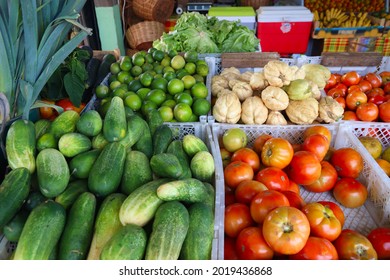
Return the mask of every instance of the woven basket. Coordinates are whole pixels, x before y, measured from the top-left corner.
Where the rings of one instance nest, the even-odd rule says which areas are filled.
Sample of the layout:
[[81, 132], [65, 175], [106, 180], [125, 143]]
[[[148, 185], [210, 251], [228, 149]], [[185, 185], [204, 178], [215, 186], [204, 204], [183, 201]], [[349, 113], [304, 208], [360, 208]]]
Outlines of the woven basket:
[[153, 41], [154, 41], [160, 38], [164, 31], [165, 26], [161, 22], [153, 21], [144, 21], [131, 26], [127, 29], [126, 33], [126, 37], [129, 44], [132, 49], [145, 50], [149, 49], [152, 45]]
[[271, 1], [272, 0], [241, 0], [241, 6], [251, 6], [256, 10], [261, 6], [269, 6]]
[[133, 11], [137, 16], [146, 20], [152, 21], [156, 21], [164, 23], [172, 14], [174, 9], [175, 1], [173, 0], [133, 0]]

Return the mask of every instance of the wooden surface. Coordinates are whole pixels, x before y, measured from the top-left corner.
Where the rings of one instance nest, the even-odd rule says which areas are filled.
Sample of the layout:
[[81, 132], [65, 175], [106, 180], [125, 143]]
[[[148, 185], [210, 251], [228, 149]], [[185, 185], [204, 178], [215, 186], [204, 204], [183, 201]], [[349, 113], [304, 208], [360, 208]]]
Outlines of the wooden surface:
[[375, 52], [359, 52], [361, 53], [355, 52], [323, 52], [322, 57], [321, 64], [328, 67], [351, 66], [379, 66], [381, 63], [383, 57], [382, 54]]
[[276, 52], [251, 52], [247, 53], [221, 53], [221, 64], [222, 68], [232, 67], [241, 68], [261, 68], [271, 60], [280, 60], [280, 55]]

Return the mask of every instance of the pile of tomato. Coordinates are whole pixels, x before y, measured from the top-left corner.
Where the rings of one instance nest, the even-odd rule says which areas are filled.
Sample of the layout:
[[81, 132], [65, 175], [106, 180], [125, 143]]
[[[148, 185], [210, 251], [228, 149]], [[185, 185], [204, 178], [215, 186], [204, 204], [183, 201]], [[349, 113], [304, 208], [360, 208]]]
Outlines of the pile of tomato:
[[344, 74], [332, 73], [328, 82], [324, 89], [327, 95], [332, 97], [342, 105], [345, 111], [343, 119], [346, 120], [350, 120], [370, 122], [375, 121], [390, 122], [390, 72], [388, 71], [377, 73], [372, 72], [362, 75], [355, 71], [350, 71]]
[[[345, 216], [343, 208], [360, 208], [367, 200], [367, 188], [357, 179], [363, 168], [363, 159], [357, 151], [349, 147], [336, 149], [330, 146], [332, 135], [327, 127], [319, 125], [307, 128], [303, 134], [303, 143], [293, 144], [283, 138], [262, 134], [254, 139], [253, 146], [249, 147], [245, 131], [240, 128], [227, 129], [219, 140], [224, 169], [225, 194], [224, 243], [224, 259], [260, 259], [390, 259], [390, 228], [376, 228], [366, 236], [353, 229], [344, 227]], [[301, 190], [318, 193], [327, 192], [333, 197], [335, 202], [328, 200], [312, 202], [306, 202], [301, 195]]]
[[[40, 101], [49, 105], [55, 105], [61, 107], [64, 111], [71, 110], [75, 111], [79, 113], [85, 108], [86, 104], [83, 101], [79, 107], [77, 107], [71, 102], [69, 98], [64, 98], [56, 101], [50, 100], [45, 99]], [[54, 107], [50, 106], [43, 106], [39, 108], [40, 118], [43, 119], [54, 120], [59, 114], [57, 110]]]

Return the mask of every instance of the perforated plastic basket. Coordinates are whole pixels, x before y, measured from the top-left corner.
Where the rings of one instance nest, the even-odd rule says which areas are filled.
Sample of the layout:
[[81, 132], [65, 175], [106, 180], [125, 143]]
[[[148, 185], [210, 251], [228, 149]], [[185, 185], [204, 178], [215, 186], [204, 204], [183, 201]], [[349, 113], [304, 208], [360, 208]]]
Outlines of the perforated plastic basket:
[[[303, 132], [311, 125], [278, 126], [260, 125], [255, 126], [223, 124], [215, 123], [212, 127], [214, 142], [217, 146], [217, 151], [219, 151], [219, 144], [218, 140], [227, 129], [239, 127], [244, 130], [248, 137], [248, 147], [252, 147], [255, 139], [262, 134], [268, 134], [274, 137], [280, 137], [288, 140], [292, 143], [302, 143]], [[368, 234], [374, 228], [383, 224], [383, 215], [382, 208], [376, 206], [375, 202], [371, 200], [371, 194], [364, 206], [354, 209], [342, 207], [345, 215], [345, 221], [344, 228], [349, 228], [357, 231], [363, 234]], [[341, 129], [337, 126], [327, 126], [332, 134], [332, 147], [336, 148], [349, 147], [359, 149], [355, 137], [345, 129]], [[301, 187], [301, 196], [307, 202], [314, 202], [320, 200], [326, 200], [336, 202], [331, 192], [317, 193], [310, 192]], [[222, 206], [223, 210], [219, 223], [219, 230], [218, 259], [224, 259], [224, 211], [225, 206], [223, 202]], [[364, 169], [358, 179], [363, 184], [368, 185], [370, 177], [365, 175], [373, 169], [370, 163], [364, 159]], [[223, 184], [220, 188], [224, 187], [222, 160], [220, 153], [217, 153], [216, 163], [218, 164], [216, 171], [216, 176], [223, 178], [216, 183]], [[224, 191], [221, 195], [221, 201], [224, 201], [225, 196]]]

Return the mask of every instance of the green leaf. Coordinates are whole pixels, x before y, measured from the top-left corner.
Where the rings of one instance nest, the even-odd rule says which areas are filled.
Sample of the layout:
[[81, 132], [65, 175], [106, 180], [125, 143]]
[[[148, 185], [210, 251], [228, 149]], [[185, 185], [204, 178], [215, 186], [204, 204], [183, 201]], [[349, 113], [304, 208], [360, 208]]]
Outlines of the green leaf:
[[82, 62], [75, 58], [72, 60], [71, 69], [72, 74], [77, 75], [80, 79], [80, 80], [84, 81], [88, 78], [88, 74], [85, 68], [85, 66]]
[[78, 76], [71, 72], [67, 73], [64, 77], [64, 84], [66, 91], [67, 92], [71, 102], [75, 105], [73, 106], [79, 107], [81, 104], [82, 96], [84, 92], [85, 88], [85, 84], [83, 80], [81, 80]]

